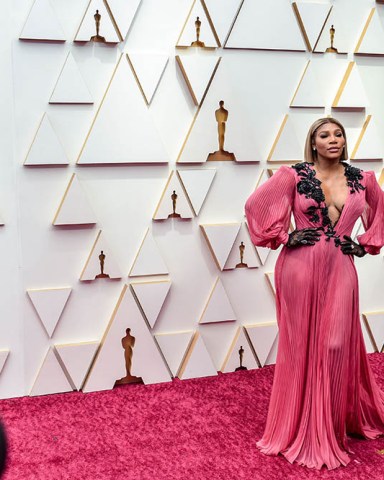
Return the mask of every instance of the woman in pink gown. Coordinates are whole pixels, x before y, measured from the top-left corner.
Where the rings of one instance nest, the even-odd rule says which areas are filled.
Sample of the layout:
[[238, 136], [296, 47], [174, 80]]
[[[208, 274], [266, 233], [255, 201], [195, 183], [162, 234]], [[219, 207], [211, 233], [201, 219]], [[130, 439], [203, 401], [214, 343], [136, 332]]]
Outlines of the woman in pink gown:
[[[320, 469], [324, 465], [330, 469], [349, 464], [349, 459], [346, 434], [351, 433], [372, 439], [384, 433], [384, 398], [373, 377], [367, 359], [359, 318], [358, 281], [353, 256], [376, 255], [384, 244], [384, 195], [372, 171], [365, 172], [344, 162], [348, 158], [344, 127], [336, 119], [326, 118], [315, 122], [309, 130], [305, 151], [305, 161], [291, 167], [283, 166], [247, 200], [246, 211], [251, 238], [254, 244], [275, 249], [284, 244], [275, 267], [275, 277], [279, 334], [279, 345], [274, 380], [265, 432], [257, 445], [263, 453], [271, 455], [282, 454], [292, 463], [297, 462], [308, 467]], [[358, 244], [350, 238], [353, 226], [361, 216], [366, 233], [358, 236]], [[296, 230], [288, 234], [292, 212], [295, 220]]]

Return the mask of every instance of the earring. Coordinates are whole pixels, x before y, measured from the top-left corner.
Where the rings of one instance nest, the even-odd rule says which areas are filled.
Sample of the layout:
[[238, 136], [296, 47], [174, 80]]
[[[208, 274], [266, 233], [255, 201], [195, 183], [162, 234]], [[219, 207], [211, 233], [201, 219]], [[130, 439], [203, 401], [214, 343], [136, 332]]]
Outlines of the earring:
[[311, 148], [314, 150], [312, 151], [316, 151], [316, 147]]

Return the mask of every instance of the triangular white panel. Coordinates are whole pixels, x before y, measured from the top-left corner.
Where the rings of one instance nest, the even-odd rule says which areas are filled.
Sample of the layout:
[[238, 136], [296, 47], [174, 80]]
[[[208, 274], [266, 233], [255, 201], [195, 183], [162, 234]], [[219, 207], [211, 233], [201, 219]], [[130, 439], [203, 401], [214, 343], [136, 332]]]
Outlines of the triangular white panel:
[[332, 105], [332, 108], [353, 109], [362, 109], [368, 106], [368, 101], [358, 69], [355, 62], [350, 62], [341, 84]]
[[85, 392], [111, 389], [116, 381], [127, 375], [125, 356], [125, 350], [123, 346], [123, 340], [129, 336], [134, 338], [134, 343], [131, 348], [132, 350], [130, 375], [138, 377], [146, 384], [158, 383], [170, 381], [170, 375], [156, 342], [149, 330], [136, 302], [126, 284], [123, 289], [102, 340], [101, 345], [83, 388]]
[[384, 312], [373, 312], [371, 313], [364, 313], [363, 318], [366, 324], [367, 328], [370, 333], [371, 340], [373, 340], [374, 344], [375, 351], [381, 352], [384, 344]]
[[54, 42], [60, 41], [65, 42], [66, 38], [56, 14], [53, 9], [50, 0], [35, 0], [33, 4], [25, 24], [19, 38], [23, 40], [56, 41]]
[[129, 273], [130, 277], [138, 276], [157, 275], [167, 275], [169, 272], [156, 243], [148, 227], [138, 253], [135, 259], [132, 267]]
[[283, 0], [277, 0], [265, 2], [250, 0], [245, 0], [227, 42], [225, 46], [227, 48], [278, 50], [305, 51], [305, 44], [292, 7], [290, 2]]
[[267, 272], [265, 273], [266, 279], [274, 295], [276, 294], [275, 282], [274, 277], [274, 272]]
[[80, 390], [91, 365], [93, 359], [99, 345], [99, 342], [82, 342], [79, 343], [55, 345], [56, 350], [76, 389]]
[[187, 194], [196, 216], [199, 215], [201, 209], [212, 183], [216, 173], [216, 169], [197, 169], [193, 170], [178, 170], [177, 172]]
[[236, 321], [236, 315], [234, 311], [224, 287], [219, 277], [218, 277], [212, 289], [200, 318], [199, 323], [203, 324], [208, 323], [215, 323], [232, 321]]
[[52, 104], [93, 104], [93, 99], [85, 82], [82, 76], [78, 66], [71, 52], [69, 52], [61, 72], [49, 101]]
[[53, 225], [70, 225], [93, 224], [97, 223], [97, 220], [84, 191], [76, 175], [73, 174], [68, 185], [56, 214], [53, 220]]
[[370, 13], [367, 20], [360, 38], [355, 50], [355, 54], [377, 55], [384, 56], [384, 29], [379, 16], [376, 8], [373, 8]]
[[326, 22], [324, 26], [323, 30], [313, 51], [316, 52], [325, 52], [327, 48], [331, 47], [331, 36], [330, 31], [333, 24], [335, 31], [334, 38], [333, 47], [337, 49], [338, 53], [346, 53], [349, 51], [349, 47], [347, 39], [347, 28], [345, 24], [344, 16], [337, 12], [336, 6], [334, 5]]
[[[249, 234], [248, 229], [245, 223], [243, 223], [234, 243], [232, 249], [224, 266], [224, 270], [228, 270], [238, 268], [256, 268], [260, 266], [260, 262], [255, 250], [255, 248], [251, 241]], [[241, 263], [247, 265], [247, 267], [240, 267]], [[243, 253], [243, 257], [241, 260], [241, 251]]]
[[200, 225], [209, 246], [212, 254], [219, 269], [223, 270], [224, 267], [240, 229], [241, 225], [240, 223], [229, 223], [227, 224], [222, 224]]
[[285, 161], [296, 162], [301, 161], [303, 154], [303, 146], [299, 141], [294, 125], [288, 114], [286, 114], [278, 132], [274, 143], [268, 156], [267, 160], [271, 162], [275, 161], [280, 162]]
[[201, 105], [203, 100], [221, 60], [221, 57], [207, 56], [197, 52], [193, 55], [177, 55], [176, 58], [177, 63], [182, 73], [195, 105]]
[[145, 101], [148, 105], [150, 104], [166, 67], [169, 59], [168, 55], [151, 53], [142, 53], [138, 54], [134, 53], [129, 53], [128, 58], [144, 97]]
[[108, 164], [167, 163], [168, 155], [165, 149], [154, 121], [151, 112], [144, 101], [131, 68], [126, 57], [122, 55], [117, 65], [102, 102], [99, 108], [77, 161], [80, 164]]
[[61, 366], [57, 357], [57, 354], [52, 347], [48, 351], [30, 392], [30, 396], [44, 395], [58, 393], [68, 392], [73, 390]]
[[89, 4], [75, 37], [75, 42], [86, 42], [90, 41], [91, 37], [96, 36], [96, 25], [94, 16], [97, 9], [101, 16], [100, 21], [99, 36], [104, 37], [106, 43], [118, 43], [122, 40], [119, 36], [114, 26], [113, 22], [104, 2], [99, 0], [90, 0]]
[[332, 6], [328, 3], [308, 2], [293, 2], [293, 6], [302, 28], [304, 37], [309, 51], [312, 51], [316, 44], [322, 31], [324, 25], [331, 10]]
[[49, 337], [52, 337], [54, 331], [70, 295], [72, 289], [68, 287], [63, 288], [43, 289], [34, 289], [26, 290], [44, 327]]
[[214, 31], [204, 9], [201, 1], [195, 0], [190, 11], [182, 31], [177, 42], [177, 47], [190, 47], [192, 43], [197, 40], [197, 32], [195, 23], [198, 17], [201, 23], [200, 30], [199, 41], [203, 42], [206, 48], [215, 48], [220, 46], [218, 39], [215, 35], [217, 35], [215, 31]]
[[266, 265], [265, 264], [269, 255], [271, 251], [272, 250], [266, 247], [255, 246], [258, 256], [262, 265]]
[[144, 316], [148, 322], [151, 328], [153, 328], [159, 315], [165, 300], [169, 292], [172, 283], [168, 280], [164, 280], [162, 281], [144, 282], [140, 283], [136, 282], [131, 283], [131, 287]]
[[255, 350], [257, 356], [262, 366], [264, 366], [266, 363], [271, 350], [274, 345], [278, 332], [278, 328], [277, 323], [271, 322], [257, 325], [249, 326], [245, 326], [248, 335], [250, 339]]
[[221, 45], [224, 45], [229, 35], [244, 0], [205, 0], [205, 4], [209, 12], [210, 17], [213, 23]]
[[120, 269], [113, 255], [113, 254], [104, 237], [100, 229], [97, 236], [82, 272], [80, 276], [80, 281], [88, 281], [95, 280], [96, 276], [101, 275], [101, 265], [102, 260], [99, 256], [105, 255], [103, 273], [112, 279], [121, 278], [122, 274]]
[[0, 350], [0, 375], [2, 371], [4, 367], [4, 366], [9, 354], [9, 350]]
[[240, 350], [243, 349], [242, 356], [242, 366], [249, 370], [260, 368], [257, 362], [253, 353], [252, 348], [246, 335], [243, 327], [239, 327], [234, 338], [223, 365], [221, 371], [225, 373], [233, 372], [240, 367]]
[[192, 339], [194, 332], [192, 331], [185, 331], [187, 332], [166, 333], [155, 335], [156, 340], [174, 377], [177, 376], [182, 362]]
[[326, 103], [322, 90], [321, 85], [313, 69], [310, 59], [307, 63], [300, 81], [290, 105], [290, 107], [313, 108], [324, 108]]
[[182, 186], [178, 175], [174, 175], [174, 171], [171, 172], [153, 217], [154, 220], [165, 220], [171, 217], [169, 216], [174, 214], [174, 206], [175, 208], [175, 214], [181, 219], [190, 219], [194, 217], [194, 213], [189, 203], [188, 199]]
[[47, 115], [44, 114], [38, 128], [25, 160], [24, 165], [30, 166], [37, 165], [67, 165], [69, 162], [63, 147], [58, 138]]
[[199, 332], [196, 332], [179, 374], [179, 378], [183, 379], [196, 378], [217, 375], [217, 371], [214, 365], [204, 342]]
[[362, 315], [361, 318], [361, 328], [363, 336], [365, 346], [367, 353], [372, 353], [377, 352], [376, 345], [374, 345], [374, 342], [371, 337], [372, 337], [368, 328], [367, 323], [364, 319], [364, 315]]
[[380, 134], [374, 120], [372, 120], [372, 115], [368, 115], [365, 121], [358, 139], [354, 148], [351, 154], [351, 160], [363, 161], [366, 160], [378, 161], [382, 161], [383, 157], [383, 148]]
[[112, 15], [117, 27], [119, 36], [122, 40], [126, 37], [134, 19], [139, 6], [140, 6], [141, 0], [107, 0], [107, 3], [111, 11]]

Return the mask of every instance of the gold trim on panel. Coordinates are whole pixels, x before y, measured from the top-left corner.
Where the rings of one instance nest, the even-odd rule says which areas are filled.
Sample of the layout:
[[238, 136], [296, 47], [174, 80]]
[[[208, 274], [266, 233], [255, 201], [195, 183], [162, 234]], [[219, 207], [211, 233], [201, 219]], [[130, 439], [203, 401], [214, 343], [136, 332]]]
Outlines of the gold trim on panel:
[[156, 209], [152, 217], [152, 220], [155, 220], [155, 218], [160, 207], [166, 192], [169, 185], [173, 176], [174, 172], [173, 169], [170, 173], [167, 181], [161, 196], [156, 208]]
[[182, 74], [194, 103], [197, 107], [199, 105], [190, 82], [179, 55], [176, 55], [175, 58], [178, 65]]
[[110, 329], [113, 323], [119, 309], [122, 301], [124, 298], [128, 286], [129, 285], [125, 284], [120, 295], [116, 305], [112, 313], [111, 317], [105, 330], [102, 338], [96, 351], [87, 374], [86, 374], [85, 378], [83, 382], [82, 389], [84, 389], [90, 377], [95, 366], [99, 356], [102, 348], [107, 337]]
[[332, 108], [337, 108], [342, 94], [343, 94], [346, 85], [348, 81], [353, 68], [355, 64], [355, 62], [351, 61], [348, 65], [347, 69], [344, 75], [343, 79], [339, 88], [337, 92], [334, 100], [332, 104]]
[[73, 173], [67, 186], [61, 201], [54, 217], [52, 224], [55, 225], [55, 223], [62, 207], [64, 203], [71, 186], [73, 182], [74, 178], [76, 174], [74, 173]]
[[126, 57], [133, 74], [137, 84], [139, 88], [147, 106], [149, 106], [149, 103], [147, 98], [146, 97], [145, 93], [138, 76], [131, 60], [128, 53], [126, 53]]
[[211, 29], [212, 33], [213, 34], [218, 47], [221, 48], [222, 46], [220, 40], [218, 36], [211, 17], [205, 2], [205, 0], [201, 0], [201, 4], [205, 13]]
[[323, 32], [328, 20], [333, 8], [333, 4], [331, 7], [330, 5], [330, 9], [327, 16], [321, 29], [318, 37], [316, 41], [312, 51], [315, 52], [316, 49], [320, 39], [323, 33]]
[[365, 36], [371, 21], [373, 16], [375, 12], [375, 8], [372, 8], [369, 15], [362, 32], [359, 38], [357, 45], [356, 45], [354, 53], [359, 53], [359, 49], [363, 40]]
[[370, 122], [372, 115], [368, 115], [364, 123], [356, 143], [350, 157], [352, 161], [352, 159], [354, 159], [357, 152], [360, 146], [362, 140], [366, 132], [368, 126]]
[[107, 87], [100, 103], [88, 132], [86, 136], [75, 164], [79, 164], [83, 151], [91, 133], [98, 116], [101, 109], [104, 103], [105, 99], [107, 95], [120, 63], [123, 56], [123, 53], [121, 53], [119, 60], [118, 60]]
[[229, 360], [231, 356], [235, 345], [240, 335], [241, 329], [242, 327], [239, 326], [236, 332], [232, 342], [224, 360], [221, 367], [219, 371], [223, 372], [224, 371]]
[[197, 330], [193, 336], [192, 336], [190, 341], [183, 358], [180, 364], [180, 366], [175, 376], [181, 379], [185, 371], [187, 365], [192, 355], [193, 351], [200, 336], [200, 334]]
[[95, 240], [92, 247], [85, 264], [80, 275], [80, 280], [82, 280], [82, 277], [90, 261], [96, 246], [99, 239], [101, 235], [102, 231], [100, 229]]
[[114, 28], [115, 28], [116, 33], [119, 38], [121, 42], [125, 40], [124, 39], [115, 19], [111, 9], [109, 5], [107, 0], [103, 0], [104, 5], [107, 11]]
[[[231, 223], [215, 224], [201, 224], [199, 225], [202, 231], [207, 243], [212, 255], [219, 270], [222, 271], [222, 269], [216, 256], [205, 229], [206, 226], [212, 226], [216, 227], [234, 225], [240, 225], [239, 230], [240, 231], [241, 226], [241, 222], [229, 222]], [[237, 234], [236, 237], [232, 245], [228, 255], [229, 257], [230, 252], [232, 249], [237, 237]], [[226, 262], [228, 259], [227, 257]]]
[[380, 176], [378, 182], [381, 187], [383, 187], [384, 183], [384, 168], [383, 168], [380, 174]]
[[[372, 345], [374, 349], [376, 352], [380, 352], [380, 351], [377, 345], [371, 329], [368, 321], [367, 314], [363, 313], [362, 312], [362, 316], [366, 329]], [[378, 313], [380, 312], [376, 312], [374, 313]]]
[[[270, 275], [274, 275], [274, 272], [265, 272], [264, 274], [267, 280], [269, 286], [271, 290], [274, 297], [276, 297], [275, 289], [272, 281], [270, 277]], [[263, 325], [265, 324], [261, 324], [259, 325]]]
[[225, 50], [226, 46], [226, 45], [231, 34], [238, 17], [243, 6], [245, 0], [242, 0], [238, 9], [233, 20], [229, 30], [225, 39], [223, 43], [223, 47]]
[[[196, 216], [197, 216], [190, 199], [186, 188], [183, 182], [178, 170], [176, 170], [176, 175], [179, 181], [179, 183], [183, 191], [190, 208], [191, 208], [192, 213]], [[206, 197], [205, 196], [203, 203], [204, 203]]]
[[304, 69], [304, 71], [301, 77], [298, 85], [293, 96], [289, 106], [292, 107], [294, 106], [292, 105], [298, 92], [300, 88], [307, 71], [308, 68], [310, 64], [311, 60], [308, 60], [308, 61]]
[[201, 321], [205, 313], [212, 298], [214, 292], [220, 279], [218, 276], [213, 286], [206, 302], [203, 310], [200, 316], [198, 323], [201, 323]]
[[271, 149], [267, 158], [267, 162], [271, 163], [280, 164], [289, 164], [291, 165], [301, 161], [302, 160], [273, 160], [271, 159], [273, 155], [275, 149], [278, 143], [288, 120], [289, 115], [285, 113], [285, 116], [280, 127]]
[[297, 20], [306, 44], [308, 51], [311, 52], [312, 50], [311, 46], [305, 27], [298, 8], [297, 3], [298, 2], [292, 2], [292, 7], [296, 16]]
[[[180, 162], [180, 158], [183, 152], [192, 130], [202, 107], [207, 94], [212, 82], [221, 61], [222, 57], [219, 57], [219, 58], [215, 67], [213, 71], [210, 79], [207, 86], [206, 90], [205, 90], [200, 103], [192, 121], [186, 137], [184, 141], [179, 154], [177, 158], [176, 163], [192, 163], [190, 162]], [[206, 159], [199, 162], [191, 162], [194, 163], [205, 163]]]

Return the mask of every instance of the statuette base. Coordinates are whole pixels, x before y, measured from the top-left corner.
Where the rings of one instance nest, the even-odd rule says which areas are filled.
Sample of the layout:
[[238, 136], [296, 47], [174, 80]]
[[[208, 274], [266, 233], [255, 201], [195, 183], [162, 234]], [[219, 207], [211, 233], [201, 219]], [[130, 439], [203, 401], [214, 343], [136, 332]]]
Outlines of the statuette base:
[[236, 368], [235, 371], [247, 370], [247, 367], [243, 366], [240, 366]]
[[205, 47], [205, 43], [201, 41], [195, 41], [191, 43], [191, 46], [194, 47]]
[[237, 264], [235, 268], [248, 268], [248, 265], [246, 263], [240, 262], [242, 263]]
[[95, 35], [90, 38], [90, 41], [97, 43], [106, 43], [105, 37], [103, 37], [99, 35]]
[[325, 51], [327, 53], [338, 53], [338, 52], [337, 48], [332, 47], [328, 47]]
[[234, 153], [223, 150], [219, 150], [209, 154], [207, 158], [207, 161], [236, 161], [236, 159]]
[[140, 377], [129, 375], [130, 376], [126, 376], [116, 381], [114, 386], [132, 384], [142, 384], [144, 383], [141, 377]]
[[105, 278], [109, 278], [111, 277], [107, 274], [103, 274], [105, 273], [101, 274], [101, 273], [97, 275], [96, 274], [95, 279]]
[[168, 214], [168, 218], [181, 218], [181, 215], [177, 213], [173, 213], [169, 215]]

